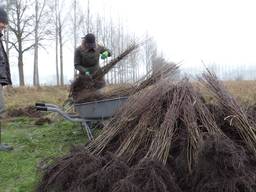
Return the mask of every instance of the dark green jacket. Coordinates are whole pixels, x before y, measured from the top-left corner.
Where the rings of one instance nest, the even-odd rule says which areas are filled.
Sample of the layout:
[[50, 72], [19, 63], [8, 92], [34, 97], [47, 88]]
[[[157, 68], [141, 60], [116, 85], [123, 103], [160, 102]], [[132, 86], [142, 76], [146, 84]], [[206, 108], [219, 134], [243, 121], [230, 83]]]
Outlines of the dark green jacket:
[[104, 51], [108, 51], [109, 53], [109, 50], [102, 46], [98, 45], [97, 45], [95, 49], [91, 49], [91, 50], [86, 49], [81, 46], [80, 46], [75, 50], [74, 61], [75, 68], [80, 71], [80, 73], [84, 74], [84, 70], [83, 69], [85, 68], [91, 72], [89, 73], [94, 73], [96, 70], [100, 68], [99, 64], [99, 60], [100, 54], [104, 52]]

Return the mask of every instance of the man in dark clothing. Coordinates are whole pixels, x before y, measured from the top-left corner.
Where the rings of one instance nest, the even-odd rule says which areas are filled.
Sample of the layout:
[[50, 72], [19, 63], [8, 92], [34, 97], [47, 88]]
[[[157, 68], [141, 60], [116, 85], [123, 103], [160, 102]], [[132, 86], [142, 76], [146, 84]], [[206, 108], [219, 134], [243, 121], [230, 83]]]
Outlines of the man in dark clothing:
[[97, 44], [95, 38], [94, 34], [88, 33], [83, 39], [82, 43], [75, 51], [74, 61], [75, 69], [77, 69], [78, 70], [80, 75], [91, 75], [96, 71], [100, 69], [99, 62], [99, 58], [104, 59], [111, 56], [111, 55], [110, 51], [106, 48], [102, 46]]
[[[11, 80], [10, 69], [8, 59], [2, 42], [3, 30], [7, 27], [8, 21], [8, 19], [6, 11], [2, 8], [0, 6], [0, 118], [3, 118], [3, 114], [5, 110], [4, 96], [3, 93], [3, 86], [12, 84]], [[11, 150], [13, 148], [9, 146], [1, 143], [1, 121], [0, 124], [0, 150], [5, 151]]]
[[0, 7], [0, 114], [4, 112], [5, 108], [3, 97], [3, 86], [7, 85], [12, 84], [11, 79], [9, 64], [7, 56], [5, 51], [3, 45], [2, 41], [3, 31], [6, 27], [8, 23], [8, 19], [7, 14], [4, 9]]

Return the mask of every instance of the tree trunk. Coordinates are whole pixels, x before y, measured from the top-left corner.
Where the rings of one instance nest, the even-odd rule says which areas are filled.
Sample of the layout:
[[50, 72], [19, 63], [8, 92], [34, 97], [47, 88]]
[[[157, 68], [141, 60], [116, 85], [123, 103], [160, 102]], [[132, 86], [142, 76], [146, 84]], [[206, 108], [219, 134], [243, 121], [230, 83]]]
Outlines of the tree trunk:
[[63, 69], [63, 46], [62, 33], [62, 29], [61, 25], [60, 16], [59, 17], [59, 37], [60, 53], [60, 85], [63, 86], [64, 84]]
[[57, 31], [59, 31], [58, 26], [58, 15], [57, 10], [58, 10], [57, 6], [58, 8], [58, 4], [57, 0], [55, 0], [55, 54], [56, 58], [55, 56], [56, 70], [56, 82], [58, 87], [60, 85], [59, 70], [59, 64], [58, 60], [59, 62], [58, 49], [59, 46], [58, 41], [58, 36], [59, 32]]
[[[6, 50], [7, 58], [9, 58], [9, 32], [10, 32], [8, 27], [7, 26], [6, 33]], [[9, 0], [7, 0], [7, 15], [9, 15], [10, 4]]]
[[24, 78], [23, 63], [23, 56], [22, 52], [19, 52], [18, 61], [19, 76], [20, 86], [24, 86], [25, 85]]
[[38, 41], [38, 0], [36, 0], [35, 5], [35, 22], [36, 20], [35, 25], [35, 39], [34, 56], [34, 66], [33, 81], [33, 85], [35, 86], [39, 86], [39, 80], [38, 63], [38, 46], [39, 48]]
[[90, 18], [91, 20], [90, 15], [90, 0], [87, 0], [87, 33], [91, 32], [90, 31]]
[[[76, 48], [77, 42], [77, 23], [76, 16], [76, 12], [77, 6], [76, 8], [77, 2], [78, 1], [74, 0], [74, 53]], [[75, 79], [77, 72], [76, 74], [76, 70], [74, 67], [74, 77]]]
[[58, 56], [58, 30], [56, 27], [56, 35], [55, 39], [56, 37], [55, 42], [55, 54], [56, 58], [55, 56], [56, 68], [56, 81], [58, 87], [60, 85], [59, 78], [59, 74], [58, 59], [59, 61]]
[[34, 86], [38, 86], [40, 85], [39, 78], [38, 63], [38, 40], [35, 39], [35, 43], [34, 58], [34, 69], [33, 84]]

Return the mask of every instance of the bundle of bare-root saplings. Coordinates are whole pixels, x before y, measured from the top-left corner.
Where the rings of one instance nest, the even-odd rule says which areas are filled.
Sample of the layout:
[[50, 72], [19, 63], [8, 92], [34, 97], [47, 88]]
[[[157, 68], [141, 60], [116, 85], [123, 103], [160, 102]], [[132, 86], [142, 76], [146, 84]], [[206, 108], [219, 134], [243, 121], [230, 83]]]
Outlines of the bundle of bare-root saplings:
[[75, 102], [78, 103], [109, 98], [112, 98], [116, 96], [128, 96], [130, 91], [133, 89], [132, 85], [126, 84], [121, 84], [117, 86], [113, 86], [110, 88], [106, 88], [100, 89], [105, 86], [104, 76], [114, 67], [122, 60], [124, 59], [141, 45], [141, 43], [137, 44], [132, 44], [118, 56], [113, 59], [108, 63], [104, 66], [96, 71], [90, 76], [79, 75], [71, 84], [70, 93], [69, 97]]
[[164, 78], [142, 89], [129, 97], [128, 101], [105, 127], [96, 139], [84, 147], [74, 150], [70, 154], [56, 160], [45, 170], [37, 191], [69, 191], [110, 192], [256, 192], [256, 126], [249, 121], [243, 110], [237, 102], [228, 92], [214, 74], [207, 72], [202, 75], [200, 81], [212, 94], [215, 99], [215, 107], [208, 105], [199, 91], [186, 78], [179, 81], [173, 81], [168, 78]]

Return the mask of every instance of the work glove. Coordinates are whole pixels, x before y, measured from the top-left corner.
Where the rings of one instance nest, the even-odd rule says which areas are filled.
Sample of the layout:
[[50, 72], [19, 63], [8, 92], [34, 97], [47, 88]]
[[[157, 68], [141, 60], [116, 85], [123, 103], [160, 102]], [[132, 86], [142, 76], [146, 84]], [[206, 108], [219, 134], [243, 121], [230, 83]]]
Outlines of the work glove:
[[105, 59], [109, 56], [109, 52], [108, 51], [104, 51], [101, 55], [101, 59]]
[[85, 70], [85, 76], [90, 76], [90, 71], [89, 70]]

